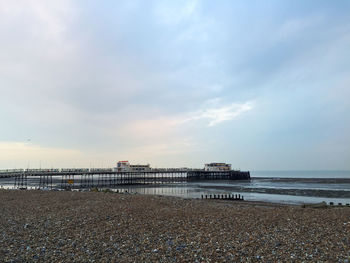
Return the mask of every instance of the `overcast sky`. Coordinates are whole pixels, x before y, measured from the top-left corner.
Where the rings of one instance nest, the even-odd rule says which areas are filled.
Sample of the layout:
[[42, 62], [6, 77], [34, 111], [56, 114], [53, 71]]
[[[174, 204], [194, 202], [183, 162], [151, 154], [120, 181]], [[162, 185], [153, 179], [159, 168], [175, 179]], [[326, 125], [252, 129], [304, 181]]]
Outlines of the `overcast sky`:
[[229, 162], [235, 168], [250, 170], [350, 169], [350, 1], [230, 1], [133, 1], [81, 1], [0, 0], [0, 168], [79, 167], [111, 167], [117, 160], [128, 160], [133, 163], [149, 163], [154, 167], [202, 167], [205, 162]]

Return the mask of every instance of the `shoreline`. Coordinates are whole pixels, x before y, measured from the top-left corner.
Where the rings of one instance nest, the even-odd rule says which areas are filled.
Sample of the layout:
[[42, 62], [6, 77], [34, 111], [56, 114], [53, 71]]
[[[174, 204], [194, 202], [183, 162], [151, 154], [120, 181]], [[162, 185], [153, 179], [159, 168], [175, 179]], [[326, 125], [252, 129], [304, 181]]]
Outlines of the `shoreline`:
[[112, 191], [104, 192], [103, 190], [99, 191], [88, 190], [84, 191], [74, 190], [52, 190], [28, 189], [24, 190], [18, 189], [0, 189], [0, 195], [2, 191], [19, 191], [48, 192], [61, 192], [68, 193], [72, 192], [79, 193], [95, 193], [114, 194], [124, 196], [136, 195], [141, 196], [147, 196], [155, 198], [159, 197], [164, 198], [172, 199], [187, 200], [201, 200], [207, 202], [215, 202], [244, 205], [260, 206], [273, 207], [284, 207], [288, 206], [293, 207], [301, 207], [303, 204], [283, 203], [263, 201], [241, 200], [235, 200], [213, 199], [205, 199], [192, 197], [176, 196], [156, 194], [145, 194], [134, 192], [116, 192]]
[[[234, 204], [252, 206], [278, 207], [302, 207], [306, 205], [311, 207], [313, 205], [317, 205], [324, 202], [316, 203], [291, 203], [271, 202], [267, 201], [247, 200], [236, 200], [214, 199], [215, 198], [209, 199], [194, 197], [177, 196], [157, 194], [146, 194], [135, 192], [116, 192], [108, 188], [101, 188], [100, 190], [96, 191], [90, 189], [83, 191], [77, 189], [69, 190], [57, 190], [35, 189], [6, 189], [0, 188], [0, 192], [11, 192], [15, 191], [24, 192], [45, 192], [43, 193], [50, 192], [73, 193], [96, 193], [117, 195], [124, 196], [140, 196], [156, 198], [160, 197], [161, 198], [180, 200], [194, 200], [206, 202], [219, 203]], [[330, 208], [335, 208], [350, 207], [345, 204], [341, 206], [335, 204], [334, 206], [326, 205]]]
[[[292, 206], [314, 205], [319, 204], [325, 202], [329, 205], [333, 202], [333, 206], [338, 206], [338, 203], [342, 203], [343, 207], [349, 204], [350, 200], [347, 195], [343, 196], [333, 195], [328, 196], [318, 195], [307, 195], [308, 191], [297, 189], [287, 189], [288, 191], [284, 191], [285, 189], [272, 189], [272, 191], [265, 191], [258, 189], [260, 191], [246, 191], [239, 189], [235, 186], [232, 187], [228, 186], [199, 186], [203, 190], [207, 189], [226, 190], [230, 192], [234, 191], [238, 194], [268, 194], [277, 196], [294, 197], [316, 198], [320, 200], [307, 202], [307, 200], [303, 201], [299, 199], [299, 201], [293, 201], [286, 199], [284, 202], [283, 199], [261, 200], [253, 200], [245, 199], [243, 203], [254, 203], [259, 204], [259, 203], [267, 205], [269, 204], [273, 205]], [[110, 191], [114, 193], [122, 193], [124, 190], [124, 193], [144, 195], [155, 196], [163, 196], [180, 198], [187, 199], [201, 199], [201, 195], [195, 196], [186, 196], [166, 194], [152, 193], [143, 193], [136, 190], [138, 187], [145, 188], [141, 185], [139, 186], [124, 187], [119, 189], [107, 188], [99, 188], [99, 191]], [[6, 190], [10, 191], [14, 190], [27, 191], [45, 191], [64, 192], [67, 190], [52, 188], [54, 189], [42, 189], [34, 188], [22, 189], [0, 188], [0, 190]], [[161, 185], [152, 186], [148, 189], [160, 189], [169, 187], [173, 186], [165, 184]], [[90, 192], [94, 190], [90, 189], [72, 189], [67, 191], [80, 192]], [[225, 200], [231, 202], [239, 202], [239, 200]], [[209, 199], [206, 200], [210, 200], [225, 201], [220, 199]], [[183, 186], [175, 186], [180, 189]], [[209, 196], [210, 193], [206, 194]], [[203, 197], [205, 196], [203, 193]], [[122, 192], [115, 192], [120, 191]]]

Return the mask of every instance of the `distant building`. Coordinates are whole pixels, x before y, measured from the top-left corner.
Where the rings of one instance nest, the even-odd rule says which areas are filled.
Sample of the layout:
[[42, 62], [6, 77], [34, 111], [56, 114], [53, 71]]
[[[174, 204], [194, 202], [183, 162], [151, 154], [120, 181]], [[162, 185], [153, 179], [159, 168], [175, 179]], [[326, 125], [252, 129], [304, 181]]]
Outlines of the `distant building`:
[[130, 165], [128, 161], [118, 161], [117, 165], [114, 169], [115, 171], [120, 172], [129, 172], [130, 170]]
[[151, 169], [150, 164], [144, 165], [130, 165], [129, 161], [118, 161], [117, 166], [113, 168], [114, 171], [121, 172], [140, 172], [151, 171]]
[[227, 171], [231, 170], [231, 164], [221, 163], [208, 163], [210, 164], [205, 164], [204, 170], [207, 171]]
[[151, 169], [150, 164], [146, 164], [148, 165], [130, 165], [130, 171], [135, 172], [143, 172], [150, 171]]

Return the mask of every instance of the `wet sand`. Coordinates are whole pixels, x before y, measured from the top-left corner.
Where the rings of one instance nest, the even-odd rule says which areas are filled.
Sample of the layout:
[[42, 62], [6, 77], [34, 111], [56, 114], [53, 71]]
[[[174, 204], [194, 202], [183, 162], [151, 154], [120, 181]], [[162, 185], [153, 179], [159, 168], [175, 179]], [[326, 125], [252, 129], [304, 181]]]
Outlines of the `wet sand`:
[[69, 192], [0, 190], [0, 260], [6, 262], [258, 262], [287, 262], [314, 261], [345, 262], [350, 261], [350, 207], [320, 209], [255, 202], [184, 199], [171, 197], [93, 192]]
[[[229, 192], [252, 193], [257, 193], [279, 195], [301, 196], [310, 197], [338, 198], [350, 199], [350, 190], [346, 186], [350, 187], [350, 179], [344, 178], [275, 178], [261, 177], [259, 178], [252, 178], [252, 182], [256, 181], [260, 182], [264, 181], [269, 182], [269, 186], [275, 186], [273, 187], [266, 187], [266, 182], [265, 185], [254, 186], [234, 184], [230, 182], [226, 185], [215, 185], [215, 187], [212, 185], [201, 185], [201, 188], [208, 189], [213, 189], [213, 188]], [[318, 185], [322, 187], [330, 185], [342, 185], [345, 189], [334, 189], [334, 187], [329, 187], [329, 189], [320, 189]], [[297, 184], [304, 184], [302, 187]], [[280, 185], [284, 183], [287, 185]]]
[[[292, 189], [270, 188], [262, 188], [264, 187], [257, 188], [253, 188], [237, 186], [231, 185], [233, 186], [215, 186], [215, 189], [217, 189], [229, 192], [252, 193], [256, 193], [285, 195], [298, 196], [312, 197], [335, 198], [343, 198], [350, 199], [350, 190], [335, 190], [337, 191], [331, 190], [309, 189], [297, 189], [299, 188]], [[201, 188], [206, 189], [213, 189], [213, 186], [201, 186]]]

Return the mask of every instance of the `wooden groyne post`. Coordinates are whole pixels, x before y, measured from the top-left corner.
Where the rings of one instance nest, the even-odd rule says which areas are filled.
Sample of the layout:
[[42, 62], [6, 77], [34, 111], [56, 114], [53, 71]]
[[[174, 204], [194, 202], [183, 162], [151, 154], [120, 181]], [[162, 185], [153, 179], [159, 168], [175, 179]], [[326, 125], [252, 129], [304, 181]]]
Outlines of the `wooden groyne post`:
[[201, 198], [201, 199], [218, 200], [238, 200], [243, 201], [244, 199], [243, 195], [237, 194], [228, 194], [222, 195], [224, 194], [214, 195], [203, 195], [202, 193]]

